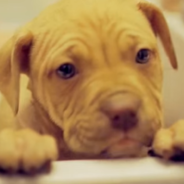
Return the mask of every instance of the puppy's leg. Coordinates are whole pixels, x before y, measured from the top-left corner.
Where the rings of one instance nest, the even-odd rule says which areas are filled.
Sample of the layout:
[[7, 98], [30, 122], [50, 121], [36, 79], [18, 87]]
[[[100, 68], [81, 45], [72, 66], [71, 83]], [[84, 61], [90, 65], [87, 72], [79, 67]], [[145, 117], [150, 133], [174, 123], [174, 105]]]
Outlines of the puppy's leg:
[[184, 159], [184, 120], [180, 120], [172, 125], [172, 126], [166, 129], [160, 129], [157, 133], [154, 140], [153, 145], [153, 149], [156, 154], [166, 159], [170, 159], [179, 157], [183, 157]]
[[42, 166], [48, 162], [55, 160], [58, 158], [58, 150], [56, 142], [51, 136], [43, 135], [41, 135], [30, 129], [15, 130], [9, 129], [5, 129], [0, 132], [0, 168], [6, 171], [16, 172], [19, 171], [27, 172], [28, 173], [36, 170], [41, 168]]

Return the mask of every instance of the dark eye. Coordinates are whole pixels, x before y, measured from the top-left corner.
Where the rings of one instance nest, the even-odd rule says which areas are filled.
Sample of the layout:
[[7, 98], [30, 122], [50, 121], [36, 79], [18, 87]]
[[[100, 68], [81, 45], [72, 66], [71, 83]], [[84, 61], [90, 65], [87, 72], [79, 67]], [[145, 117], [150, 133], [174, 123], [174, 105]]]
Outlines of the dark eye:
[[69, 63], [66, 63], [62, 65], [58, 68], [57, 72], [59, 75], [61, 77], [65, 79], [67, 79], [71, 78], [76, 74], [76, 70], [74, 65]]
[[150, 50], [146, 49], [141, 49], [138, 53], [136, 57], [136, 62], [142, 64], [144, 64], [148, 62], [150, 58]]

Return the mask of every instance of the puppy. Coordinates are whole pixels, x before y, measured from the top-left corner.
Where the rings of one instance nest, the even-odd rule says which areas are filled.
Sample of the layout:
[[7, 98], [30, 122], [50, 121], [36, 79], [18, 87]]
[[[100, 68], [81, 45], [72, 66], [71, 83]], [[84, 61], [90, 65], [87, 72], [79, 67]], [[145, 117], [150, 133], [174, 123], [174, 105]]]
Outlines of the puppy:
[[[145, 1], [127, 0], [62, 0], [46, 9], [36, 18], [18, 30], [14, 35], [0, 50], [0, 89], [6, 100], [1, 103], [1, 120], [3, 128], [0, 133], [0, 167], [6, 170], [10, 169], [14, 171], [22, 170], [28, 172], [34, 168], [40, 168], [45, 162], [60, 159], [105, 158], [111, 158], [132, 157], [144, 155], [147, 149], [153, 144], [156, 153], [168, 159], [175, 154], [175, 135], [179, 136], [179, 146], [181, 150], [184, 142], [180, 127], [184, 124], [180, 122], [174, 125], [177, 128], [163, 129], [162, 94], [162, 65], [158, 51], [156, 35], [159, 36], [172, 65], [176, 69], [177, 63], [167, 24], [159, 9]], [[10, 128], [5, 128], [6, 123]]]

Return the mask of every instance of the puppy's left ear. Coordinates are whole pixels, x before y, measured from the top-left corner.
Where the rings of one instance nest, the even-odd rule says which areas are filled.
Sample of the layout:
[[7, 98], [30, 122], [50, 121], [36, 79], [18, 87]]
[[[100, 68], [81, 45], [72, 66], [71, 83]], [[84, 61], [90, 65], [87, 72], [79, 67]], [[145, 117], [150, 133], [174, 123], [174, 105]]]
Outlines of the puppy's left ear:
[[5, 97], [8, 103], [9, 103], [15, 114], [18, 112], [19, 102], [19, 96], [20, 78], [20, 74], [23, 73], [27, 73], [29, 62], [28, 64], [29, 56], [29, 51], [32, 44], [33, 37], [31, 32], [27, 31], [18, 31], [12, 38], [8, 40], [5, 44], [0, 50], [0, 90]]
[[177, 61], [173, 46], [171, 38], [169, 29], [163, 14], [162, 13], [159, 8], [152, 4], [143, 0], [138, 3], [138, 5], [139, 9], [143, 12], [149, 21], [155, 34], [159, 36], [164, 47], [165, 51], [169, 58], [171, 64], [174, 69], [177, 69]]

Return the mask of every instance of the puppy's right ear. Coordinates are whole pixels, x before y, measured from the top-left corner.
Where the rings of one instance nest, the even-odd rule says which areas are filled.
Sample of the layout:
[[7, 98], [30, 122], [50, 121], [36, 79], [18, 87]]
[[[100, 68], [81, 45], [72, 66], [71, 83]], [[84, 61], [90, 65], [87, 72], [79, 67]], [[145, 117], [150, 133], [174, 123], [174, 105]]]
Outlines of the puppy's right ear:
[[15, 114], [18, 112], [19, 102], [19, 96], [20, 76], [21, 72], [25, 73], [28, 69], [29, 55], [30, 48], [32, 44], [33, 37], [30, 31], [25, 31], [24, 32], [20, 32], [14, 36], [9, 40], [7, 42], [0, 50], [0, 90], [5, 97], [8, 103], [9, 103], [13, 110]]

